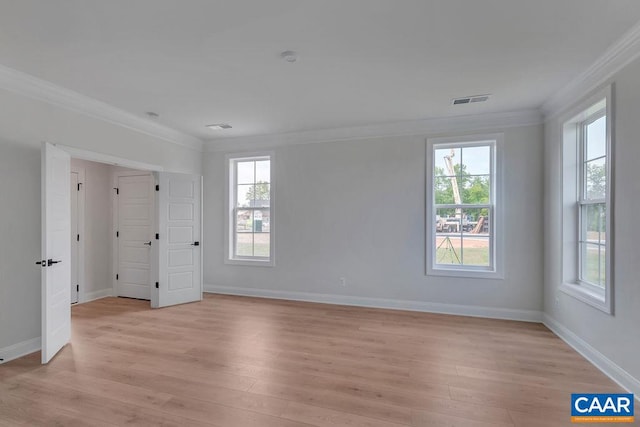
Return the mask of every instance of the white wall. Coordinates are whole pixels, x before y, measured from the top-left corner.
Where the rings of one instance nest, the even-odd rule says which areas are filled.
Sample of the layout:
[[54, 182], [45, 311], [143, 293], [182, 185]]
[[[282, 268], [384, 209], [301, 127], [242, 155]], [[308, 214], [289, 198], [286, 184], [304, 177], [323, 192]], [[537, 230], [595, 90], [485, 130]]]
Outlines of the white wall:
[[[300, 292], [311, 294], [311, 299], [437, 309], [444, 308], [436, 304], [493, 308], [492, 313], [509, 317], [508, 310], [516, 310], [515, 317], [534, 317], [542, 308], [542, 153], [542, 125], [505, 129], [505, 252], [505, 280], [469, 279], [425, 276], [425, 136], [386, 138], [275, 147], [275, 267], [250, 267], [224, 264], [224, 152], [208, 153], [205, 158], [205, 283], [209, 289], [251, 294], [282, 295]], [[346, 277], [346, 287], [340, 286], [339, 277]]]
[[[548, 121], [545, 126], [545, 242], [545, 311], [551, 322], [591, 347], [591, 357], [597, 360], [599, 353], [609, 360], [600, 359], [600, 367], [611, 362], [635, 378], [635, 393], [640, 392], [640, 332], [640, 284], [639, 280], [640, 252], [640, 229], [638, 220], [640, 213], [640, 138], [640, 60], [636, 60], [610, 79], [615, 84], [613, 100], [615, 144], [614, 165], [614, 255], [613, 260], [614, 276], [614, 305], [615, 315], [608, 315], [558, 290], [562, 280], [561, 261], [561, 179], [562, 161], [560, 156], [562, 124], [555, 119]], [[626, 387], [634, 387], [634, 379], [627, 378]], [[618, 371], [617, 380], [624, 381], [624, 373]], [[618, 368], [609, 366], [609, 374]]]
[[71, 159], [71, 166], [84, 170], [85, 178], [83, 184], [85, 197], [84, 234], [82, 238], [84, 243], [84, 281], [81, 285], [81, 302], [112, 290], [112, 254], [113, 246], [112, 223], [112, 198], [113, 194], [112, 175], [114, 167], [110, 165], [75, 159]]
[[202, 169], [201, 153], [116, 125], [9, 92], [0, 90], [0, 310], [0, 358], [12, 357], [33, 346], [40, 334], [40, 268], [33, 263], [40, 258], [40, 145], [43, 140], [161, 166], [167, 171], [200, 174]]

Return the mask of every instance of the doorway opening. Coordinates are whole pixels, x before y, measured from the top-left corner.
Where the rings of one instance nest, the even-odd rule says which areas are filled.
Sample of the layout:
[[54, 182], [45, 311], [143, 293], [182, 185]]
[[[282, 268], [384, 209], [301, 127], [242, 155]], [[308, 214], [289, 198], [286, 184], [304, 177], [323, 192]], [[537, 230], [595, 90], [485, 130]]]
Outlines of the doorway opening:
[[70, 339], [71, 325], [71, 304], [74, 298], [80, 303], [106, 296], [126, 296], [150, 300], [151, 308], [158, 308], [202, 300], [202, 176], [165, 172], [155, 166], [43, 142], [42, 150], [42, 256], [37, 262], [42, 268], [42, 362], [47, 364]]
[[71, 303], [82, 303], [108, 296], [117, 296], [151, 300], [152, 260], [152, 246], [155, 233], [155, 179], [151, 171], [137, 170], [103, 163], [72, 158], [70, 178], [71, 262], [71, 278], [70, 285]]

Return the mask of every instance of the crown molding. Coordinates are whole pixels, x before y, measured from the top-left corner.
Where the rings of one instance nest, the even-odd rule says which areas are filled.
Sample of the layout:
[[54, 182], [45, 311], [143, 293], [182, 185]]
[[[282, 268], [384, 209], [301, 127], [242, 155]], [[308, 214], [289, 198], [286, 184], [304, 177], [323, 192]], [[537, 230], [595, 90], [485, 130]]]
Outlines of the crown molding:
[[567, 85], [543, 103], [541, 108], [546, 120], [558, 116], [581, 98], [607, 82], [618, 72], [640, 56], [640, 22], [638, 22], [617, 41], [610, 46], [592, 65], [574, 79]]
[[14, 69], [0, 65], [0, 88], [15, 93], [101, 120], [179, 145], [198, 151], [202, 151], [204, 143], [200, 139], [133, 114], [105, 103]]
[[438, 118], [413, 121], [404, 121], [362, 126], [307, 131], [288, 133], [213, 139], [205, 142], [205, 151], [210, 152], [269, 148], [276, 146], [309, 144], [313, 143], [347, 141], [361, 139], [399, 136], [432, 135], [455, 132], [483, 131], [522, 126], [542, 124], [542, 116], [538, 109], [508, 112]]

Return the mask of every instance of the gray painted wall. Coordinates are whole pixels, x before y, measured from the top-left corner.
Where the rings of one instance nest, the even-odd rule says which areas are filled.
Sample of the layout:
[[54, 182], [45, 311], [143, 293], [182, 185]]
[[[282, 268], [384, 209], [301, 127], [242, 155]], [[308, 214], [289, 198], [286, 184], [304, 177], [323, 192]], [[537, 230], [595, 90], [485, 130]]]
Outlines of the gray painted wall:
[[[425, 137], [398, 137], [275, 147], [275, 267], [261, 267], [230, 265], [224, 263], [224, 191], [225, 153], [207, 153], [204, 164], [206, 262], [204, 276], [205, 284], [234, 287], [323, 294], [538, 311], [542, 309], [542, 183], [543, 132], [542, 125], [505, 129], [504, 153], [505, 251], [505, 280], [471, 279], [425, 276]], [[346, 278], [346, 287], [340, 286], [339, 277]]]
[[0, 290], [0, 354], [2, 349], [40, 336], [40, 312], [41, 298], [40, 268], [33, 263], [40, 257], [41, 204], [40, 199], [40, 150], [42, 141], [57, 143], [161, 166], [167, 171], [200, 174], [202, 169], [201, 153], [118, 126], [35, 100], [0, 90]]
[[545, 300], [544, 307], [546, 314], [577, 335], [636, 379], [640, 378], [640, 332], [640, 286], [638, 270], [640, 263], [640, 229], [638, 222], [640, 211], [640, 144], [639, 140], [640, 96], [640, 60], [636, 60], [611, 79], [614, 84], [614, 129], [615, 133], [614, 176], [614, 269], [615, 278], [614, 289], [614, 315], [608, 315], [558, 290], [562, 280], [561, 261], [561, 177], [562, 161], [560, 156], [562, 123], [555, 119], [547, 122], [545, 126], [545, 267]]
[[15, 142], [0, 140], [0, 312], [0, 349], [33, 338], [40, 336], [40, 297], [41, 293], [40, 276], [40, 267], [34, 264], [40, 257], [41, 236], [40, 213], [40, 148]]
[[81, 292], [85, 295], [93, 293], [112, 289], [112, 256], [113, 246], [112, 223], [112, 198], [113, 194], [112, 175], [114, 167], [110, 165], [76, 159], [72, 159], [70, 165], [83, 169], [85, 173], [84, 187], [85, 201], [84, 259], [85, 281]]

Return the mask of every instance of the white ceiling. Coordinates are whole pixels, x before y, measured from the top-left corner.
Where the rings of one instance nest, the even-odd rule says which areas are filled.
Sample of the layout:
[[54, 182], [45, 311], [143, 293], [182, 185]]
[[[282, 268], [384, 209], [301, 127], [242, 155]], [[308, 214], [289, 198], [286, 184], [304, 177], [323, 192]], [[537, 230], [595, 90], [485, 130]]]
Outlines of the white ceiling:
[[[249, 0], [0, 0], [0, 63], [139, 115], [151, 110], [160, 114], [159, 122], [203, 139], [278, 133], [535, 108], [590, 65], [613, 43], [640, 19], [640, 0]], [[452, 107], [451, 98], [488, 93], [494, 94], [487, 103]], [[292, 64], [278, 58], [283, 50], [297, 50], [300, 60]], [[232, 130], [210, 131], [203, 126], [223, 121], [234, 125]]]

